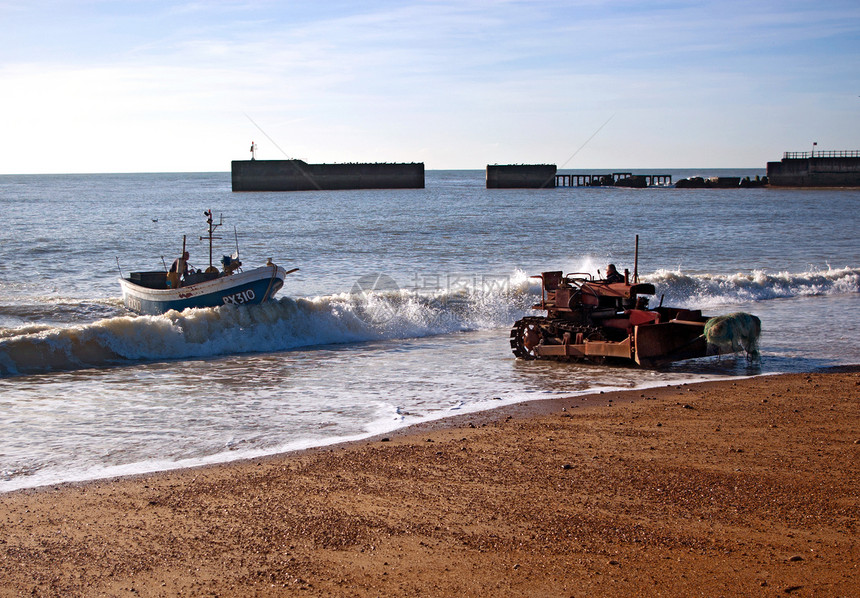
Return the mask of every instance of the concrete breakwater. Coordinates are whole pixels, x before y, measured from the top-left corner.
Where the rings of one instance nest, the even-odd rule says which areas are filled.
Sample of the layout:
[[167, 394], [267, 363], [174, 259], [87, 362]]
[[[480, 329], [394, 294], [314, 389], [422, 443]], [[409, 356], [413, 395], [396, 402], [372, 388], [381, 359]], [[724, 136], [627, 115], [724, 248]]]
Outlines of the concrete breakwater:
[[557, 166], [553, 164], [544, 164], [542, 165], [487, 165], [486, 170], [486, 188], [490, 189], [513, 188], [554, 188], [556, 184], [556, 178]]
[[556, 174], [556, 186], [565, 187], [588, 186], [612, 186], [636, 188], [643, 188], [651, 186], [667, 186], [672, 184], [672, 176], [668, 174], [634, 174], [630, 172], [615, 172], [606, 174]]
[[722, 189], [739, 188], [762, 187], [767, 185], [768, 181], [767, 177], [761, 178], [757, 175], [754, 180], [749, 177], [711, 177], [707, 178], [699, 177], [694, 177], [682, 179], [676, 182], [675, 188], [717, 188]]
[[490, 189], [511, 188], [544, 188], [590, 186], [612, 186], [642, 188], [655, 185], [671, 185], [673, 176], [666, 174], [647, 174], [637, 175], [627, 172], [621, 172], [593, 174], [558, 174], [556, 165], [551, 164], [545, 165], [487, 165], [486, 170], [486, 187]]
[[375, 189], [419, 189], [425, 187], [424, 163], [364, 163], [342, 164], [309, 164], [301, 160], [253, 160], [233, 161], [231, 165], [232, 191], [285, 191]]
[[771, 186], [794, 187], [860, 187], [860, 150], [852, 151], [790, 152], [785, 153], [781, 162], [767, 162], [767, 177]]
[[[487, 165], [486, 170], [486, 188], [491, 189], [520, 188], [549, 189], [560, 187], [621, 187], [640, 188], [657, 186], [683, 188], [737, 188], [770, 186], [779, 187], [860, 187], [860, 151], [786, 153], [781, 162], [768, 162], [766, 177], [721, 177], [680, 179], [674, 185], [670, 174], [636, 174], [629, 172], [559, 174], [555, 164]], [[425, 185], [424, 163], [390, 163], [310, 164], [300, 160], [260, 160], [232, 161], [232, 191], [282, 191], [372, 189], [423, 189]]]

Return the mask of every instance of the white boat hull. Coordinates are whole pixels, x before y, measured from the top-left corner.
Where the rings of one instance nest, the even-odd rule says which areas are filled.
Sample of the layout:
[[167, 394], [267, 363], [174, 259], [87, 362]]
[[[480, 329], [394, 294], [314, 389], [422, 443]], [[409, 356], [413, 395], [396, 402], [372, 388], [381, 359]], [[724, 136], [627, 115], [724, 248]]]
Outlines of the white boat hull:
[[124, 303], [128, 309], [142, 314], [157, 315], [172, 310], [180, 311], [189, 308], [199, 308], [216, 307], [227, 304], [258, 304], [269, 300], [282, 288], [287, 272], [281, 267], [274, 265], [267, 265], [246, 271], [173, 289], [167, 288], [151, 288], [137, 284], [129, 278], [120, 278]]

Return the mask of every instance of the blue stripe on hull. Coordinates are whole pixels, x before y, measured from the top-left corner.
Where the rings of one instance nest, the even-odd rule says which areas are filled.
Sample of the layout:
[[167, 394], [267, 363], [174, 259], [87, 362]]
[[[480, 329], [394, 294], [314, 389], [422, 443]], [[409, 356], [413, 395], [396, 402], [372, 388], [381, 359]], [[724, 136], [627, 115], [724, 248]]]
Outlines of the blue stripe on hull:
[[127, 307], [142, 314], [149, 315], [159, 315], [171, 310], [180, 311], [189, 308], [205, 308], [218, 307], [226, 304], [249, 305], [258, 304], [271, 297], [282, 287], [283, 283], [279, 278], [273, 281], [269, 278], [253, 280], [247, 283], [184, 299], [156, 300], [149, 299], [139, 294], [128, 292], [124, 298]]

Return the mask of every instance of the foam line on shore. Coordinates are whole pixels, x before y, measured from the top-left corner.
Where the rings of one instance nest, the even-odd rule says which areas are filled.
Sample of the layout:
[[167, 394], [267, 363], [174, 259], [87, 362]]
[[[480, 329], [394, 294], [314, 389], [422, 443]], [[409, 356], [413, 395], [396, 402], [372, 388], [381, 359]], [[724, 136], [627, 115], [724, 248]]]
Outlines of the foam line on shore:
[[409, 434], [410, 430], [444, 421], [443, 427], [454, 427], [461, 418], [479, 416], [487, 419], [493, 411], [516, 406], [549, 404], [559, 400], [574, 399], [586, 400], [579, 407], [605, 406], [616, 393], [628, 391], [645, 391], [675, 386], [746, 379], [757, 376], [739, 376], [723, 377], [693, 376], [689, 378], [655, 382], [647, 382], [630, 387], [618, 386], [593, 387], [585, 389], [537, 397], [530, 393], [466, 404], [456, 403], [449, 408], [420, 416], [404, 415], [396, 405], [380, 403], [377, 418], [365, 425], [363, 433], [323, 438], [319, 437], [296, 440], [265, 449], [239, 450], [228, 450], [201, 457], [174, 460], [156, 459], [121, 465], [92, 467], [80, 470], [66, 469], [59, 475], [51, 470], [0, 482], [0, 493], [71, 483], [81, 483], [237, 462], [364, 441], [388, 434]]

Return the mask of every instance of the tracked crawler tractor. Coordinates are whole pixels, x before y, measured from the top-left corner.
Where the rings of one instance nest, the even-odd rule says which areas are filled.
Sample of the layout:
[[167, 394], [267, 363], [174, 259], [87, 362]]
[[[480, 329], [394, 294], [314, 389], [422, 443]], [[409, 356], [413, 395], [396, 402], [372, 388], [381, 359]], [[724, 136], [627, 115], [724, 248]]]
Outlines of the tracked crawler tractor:
[[532, 308], [546, 311], [548, 315], [527, 317], [516, 322], [511, 331], [511, 345], [514, 355], [523, 359], [547, 359], [601, 363], [606, 361], [631, 362], [648, 367], [707, 355], [707, 344], [703, 331], [708, 318], [701, 311], [661, 306], [648, 308], [649, 297], [655, 293], [654, 285], [645, 283], [631, 283], [626, 270], [624, 282], [612, 283], [596, 280], [589, 274], [564, 274], [560, 271], [551, 271], [534, 277], [542, 280], [542, 299]]
[[598, 280], [586, 273], [565, 274], [560, 271], [545, 272], [532, 278], [540, 278], [542, 283], [542, 299], [533, 309], [546, 311], [546, 316], [526, 317], [516, 322], [511, 331], [510, 345], [515, 356], [522, 359], [546, 359], [603, 363], [607, 360], [650, 367], [674, 361], [706, 356], [709, 347], [704, 334], [705, 323], [710, 319], [698, 310], [664, 307], [661, 300], [657, 307], [649, 308], [648, 304], [655, 291], [653, 284], [639, 283], [635, 268], [633, 280], [626, 269], [623, 283]]

